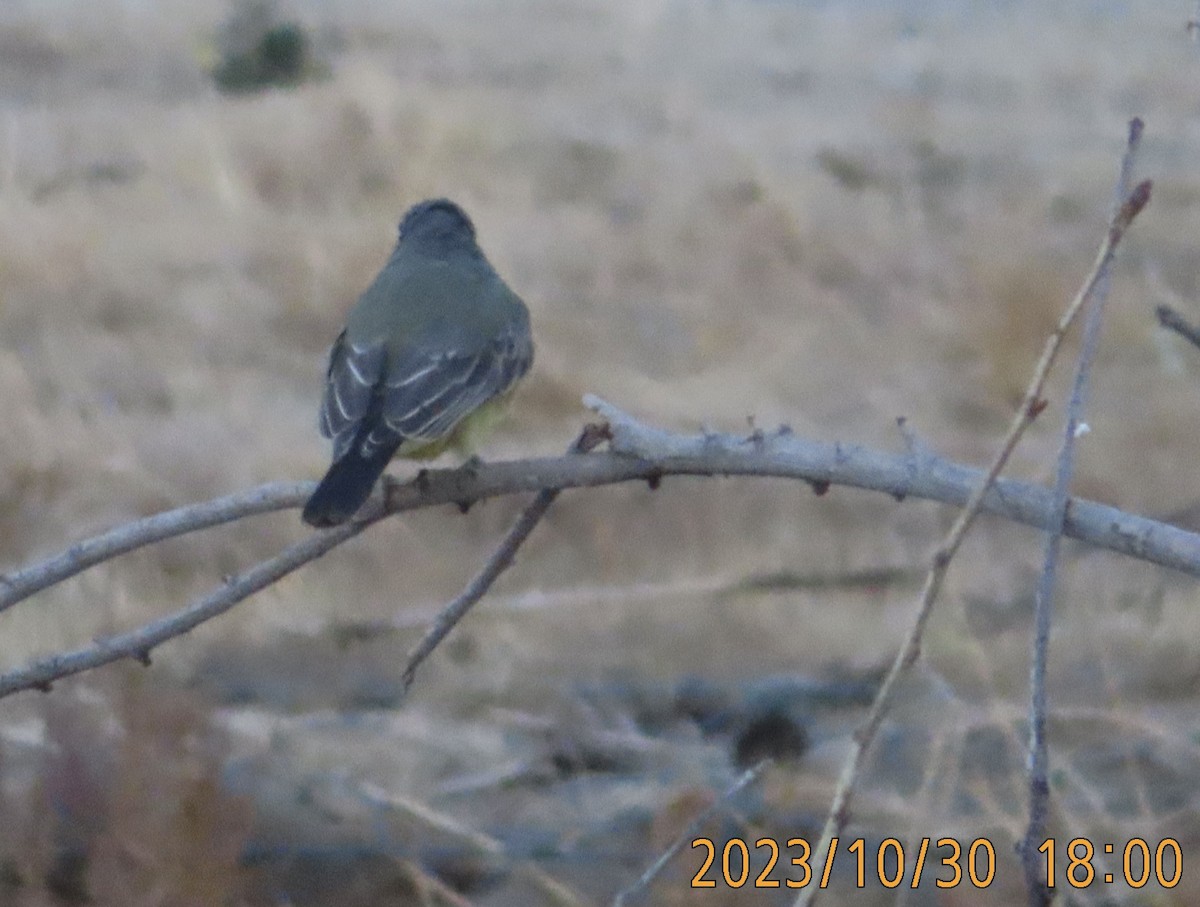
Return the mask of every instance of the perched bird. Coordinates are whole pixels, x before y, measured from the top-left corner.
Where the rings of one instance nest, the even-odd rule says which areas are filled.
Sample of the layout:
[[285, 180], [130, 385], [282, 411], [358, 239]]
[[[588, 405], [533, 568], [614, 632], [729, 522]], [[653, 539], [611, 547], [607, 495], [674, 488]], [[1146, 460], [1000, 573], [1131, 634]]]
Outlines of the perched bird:
[[401, 219], [397, 244], [387, 264], [351, 310], [345, 328], [332, 345], [319, 421], [321, 434], [333, 441], [332, 465], [302, 511], [303, 521], [318, 528], [341, 524], [357, 513], [393, 455], [422, 460], [434, 457], [450, 447], [467, 454], [480, 433], [495, 423], [509, 394], [531, 365], [533, 350], [528, 311], [520, 298], [500, 279], [477, 244], [474, 227], [464, 210], [445, 198], [415, 204]]

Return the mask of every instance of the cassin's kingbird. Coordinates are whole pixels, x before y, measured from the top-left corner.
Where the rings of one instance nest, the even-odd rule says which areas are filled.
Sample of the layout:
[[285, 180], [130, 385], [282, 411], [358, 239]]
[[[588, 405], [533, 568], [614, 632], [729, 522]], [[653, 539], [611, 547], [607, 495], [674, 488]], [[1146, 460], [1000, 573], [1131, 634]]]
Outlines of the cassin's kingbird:
[[333, 463], [302, 511], [304, 521], [318, 528], [340, 524], [355, 515], [393, 455], [418, 459], [433, 458], [452, 445], [464, 454], [480, 432], [495, 422], [503, 402], [531, 365], [533, 352], [528, 310], [490, 265], [476, 241], [473, 223], [457, 205], [446, 199], [433, 199], [413, 206], [400, 222], [398, 243], [387, 264], [351, 310], [346, 326], [331, 348], [320, 418], [320, 432], [333, 442]]

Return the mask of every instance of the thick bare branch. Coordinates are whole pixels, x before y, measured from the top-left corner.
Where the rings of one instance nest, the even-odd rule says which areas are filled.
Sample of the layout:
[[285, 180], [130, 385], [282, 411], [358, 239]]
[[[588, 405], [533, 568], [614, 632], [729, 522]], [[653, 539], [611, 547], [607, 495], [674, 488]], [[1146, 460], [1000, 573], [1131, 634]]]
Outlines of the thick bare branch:
[[[708, 433], [697, 435], [674, 434], [644, 424], [593, 396], [585, 399], [612, 424], [615, 435], [612, 451], [481, 464], [469, 470], [428, 470], [421, 481], [392, 486], [388, 496], [387, 514], [545, 489], [592, 487], [632, 481], [654, 481], [670, 476], [769, 476], [800, 479], [821, 488], [840, 485], [878, 491], [900, 499], [910, 496], [963, 506], [983, 477], [983, 472], [922, 451], [901, 455], [850, 444], [809, 441], [795, 436], [785, 428], [773, 433], [744, 436]], [[146, 545], [255, 514], [300, 507], [316, 485], [312, 482], [279, 482], [146, 518], [80, 542], [46, 560], [0, 577], [0, 611], [89, 567]], [[1084, 542], [1200, 577], [1200, 535], [1100, 504], [1072, 498], [1065, 534]], [[983, 499], [982, 511], [1038, 528], [1045, 528], [1050, 518], [1050, 492], [1040, 487], [1002, 479]]]
[[[170, 617], [74, 652], [45, 659], [0, 677], [0, 695], [48, 684], [61, 677], [127, 657], [142, 657], [162, 641], [187, 630], [349, 538], [383, 516], [415, 509], [546, 489], [592, 487], [636, 480], [656, 484], [668, 476], [773, 476], [803, 480], [821, 489], [838, 484], [879, 491], [899, 499], [910, 496], [962, 506], [982, 482], [984, 472], [927, 453], [891, 454], [856, 445], [807, 441], [784, 429], [766, 435], [758, 431], [747, 437], [721, 434], [677, 435], [647, 426], [597, 398], [588, 397], [590, 404], [610, 421], [614, 450], [480, 465], [467, 470], [429, 470], [421, 480], [390, 487], [385, 506], [373, 502], [358, 523], [322, 532], [249, 571], [240, 579]], [[1200, 535], [1097, 503], [1072, 498], [1064, 533], [1088, 544], [1200, 576]], [[1052, 517], [1051, 492], [1038, 486], [999, 479], [982, 499], [982, 511], [1043, 529]], [[265, 486], [245, 494], [246, 501], [261, 493], [271, 501], [269, 509], [301, 506], [315, 483]], [[196, 529], [186, 507], [169, 515], [178, 534]], [[71, 556], [69, 550], [46, 563]], [[42, 564], [21, 573], [47, 569]]]

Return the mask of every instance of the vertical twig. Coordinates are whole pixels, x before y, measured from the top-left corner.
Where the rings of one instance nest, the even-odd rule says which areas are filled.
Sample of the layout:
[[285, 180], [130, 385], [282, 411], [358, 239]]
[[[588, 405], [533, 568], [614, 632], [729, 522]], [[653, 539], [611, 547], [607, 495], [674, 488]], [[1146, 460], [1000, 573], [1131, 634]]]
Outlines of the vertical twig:
[[[402, 676], [405, 693], [410, 688], [418, 667], [487, 591], [502, 572], [511, 565], [517, 551], [540, 521], [562, 489], [546, 488], [540, 491], [522, 513], [481, 569], [459, 595], [441, 610], [426, 633], [408, 655]], [[606, 438], [606, 429], [588, 424], [568, 449], [568, 453], [587, 453]]]
[[[1104, 308], [1111, 282], [1111, 271], [1106, 269], [1094, 286], [1091, 307], [1085, 320], [1082, 343], [1067, 413], [1063, 441], [1058, 455], [1053, 504], [1053, 519], [1044, 539], [1043, 566], [1035, 596], [1035, 632], [1031, 657], [1029, 767], [1029, 813], [1027, 830], [1019, 846], [1030, 905], [1044, 905], [1050, 902], [1050, 893], [1046, 886], [1046, 868], [1037, 850], [1045, 836], [1049, 804], [1048, 751], [1046, 739], [1046, 666], [1059, 552], [1067, 510], [1069, 488], [1073, 472], [1075, 442], [1082, 424], [1082, 414], [1090, 379], [1091, 366], [1097, 351]], [[1130, 193], [1133, 167], [1143, 128], [1142, 120], [1135, 118], [1129, 124], [1128, 140], [1116, 188], [1109, 236], [1126, 228], [1137, 211], [1126, 212], [1134, 200]]]
[[[1069, 328], [1101, 282], [1105, 280], [1124, 232], [1149, 199], [1151, 184], [1147, 180], [1137, 186], [1113, 218], [1089, 275], [1061, 317], [1044, 348], [1029, 385], [1002, 444], [983, 480], [973, 493], [945, 538], [934, 553], [919, 600], [917, 616], [877, 694], [864, 724], [853, 737], [850, 753], [844, 763], [820, 841], [812, 852], [827, 860], [832, 840], [839, 836], [849, 818], [850, 802], [863, 759], [879, 729], [898, 681], [918, 656], [923, 633], [950, 563], [982, 506], [983, 499], [1005, 465], [1024, 432], [1047, 404], [1041, 395], [1053, 363]], [[821, 889], [812, 885], [799, 892], [795, 902], [796, 907], [805, 907], [816, 902]]]

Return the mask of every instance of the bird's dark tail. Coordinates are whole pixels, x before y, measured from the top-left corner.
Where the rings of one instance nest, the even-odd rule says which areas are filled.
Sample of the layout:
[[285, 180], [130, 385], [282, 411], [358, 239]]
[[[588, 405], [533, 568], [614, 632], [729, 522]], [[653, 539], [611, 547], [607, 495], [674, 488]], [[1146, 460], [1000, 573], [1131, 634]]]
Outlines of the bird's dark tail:
[[338, 525], [345, 522], [353, 516], [368, 498], [375, 483], [394, 454], [397, 445], [387, 445], [376, 450], [372, 457], [361, 457], [357, 443], [332, 465], [303, 509], [302, 516], [305, 523], [320, 528]]

